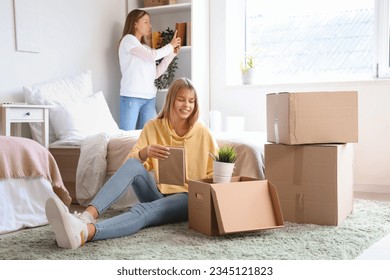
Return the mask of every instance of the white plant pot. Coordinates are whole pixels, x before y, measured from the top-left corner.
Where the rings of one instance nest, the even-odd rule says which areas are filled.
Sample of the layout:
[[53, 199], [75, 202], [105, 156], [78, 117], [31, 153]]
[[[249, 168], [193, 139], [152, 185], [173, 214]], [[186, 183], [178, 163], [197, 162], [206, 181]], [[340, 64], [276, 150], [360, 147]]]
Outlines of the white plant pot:
[[214, 161], [213, 164], [213, 183], [222, 183], [231, 182], [232, 174], [233, 176], [234, 167], [234, 163], [230, 163]]
[[253, 68], [251, 68], [249, 69], [243, 73], [242, 74], [242, 82], [244, 85], [247, 84], [252, 84], [253, 82], [253, 81], [255, 74], [255, 69]]

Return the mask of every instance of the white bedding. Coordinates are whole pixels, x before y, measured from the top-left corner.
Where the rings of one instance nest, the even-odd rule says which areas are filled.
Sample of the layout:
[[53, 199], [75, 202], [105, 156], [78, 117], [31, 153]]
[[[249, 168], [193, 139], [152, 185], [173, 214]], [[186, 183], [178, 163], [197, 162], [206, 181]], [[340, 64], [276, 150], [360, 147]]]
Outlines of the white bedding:
[[26, 227], [33, 227], [47, 224], [44, 206], [48, 197], [57, 196], [67, 205], [71, 204], [71, 198], [63, 183], [57, 164], [53, 157], [46, 148], [31, 139], [19, 137], [5, 136], [0, 136], [0, 234], [14, 231]]
[[[131, 141], [135, 144], [140, 134], [141, 130], [137, 130], [133, 131], [122, 131], [116, 134], [112, 135], [105, 133], [101, 133], [94, 136], [86, 138], [81, 144], [80, 157], [77, 165], [84, 168], [77, 168], [76, 179], [76, 197], [80, 205], [87, 206], [88, 204], [96, 194], [104, 183], [112, 174], [107, 174], [107, 168], [108, 164], [106, 159], [108, 150], [108, 145], [111, 138], [117, 138], [125, 137], [127, 141]], [[118, 208], [129, 207], [135, 204], [138, 200], [132, 190], [130, 188], [129, 191], [115, 204], [113, 208]], [[129, 150], [121, 152], [127, 155]]]
[[47, 198], [56, 196], [50, 182], [43, 178], [12, 178], [8, 179], [0, 179], [0, 234], [8, 233], [14, 231], [24, 228], [44, 225], [48, 223], [46, 218], [44, 206]]
[[[77, 203], [86, 207], [102, 186], [116, 170], [115, 169], [122, 163], [120, 158], [124, 159], [130, 150], [130, 146], [135, 144], [142, 130], [125, 131], [119, 130], [114, 134], [100, 133], [86, 138], [82, 141], [72, 140], [60, 140], [53, 143], [50, 147], [63, 146], [80, 146], [80, 155], [77, 167], [76, 178], [76, 190], [75, 188]], [[115, 164], [108, 165], [108, 146], [111, 139], [119, 139], [124, 138], [132, 143], [127, 143], [124, 148], [120, 147], [116, 147], [116, 150], [110, 154], [112, 162], [115, 156]], [[129, 207], [133, 205], [138, 201], [131, 188], [114, 206], [113, 208], [118, 208]]]

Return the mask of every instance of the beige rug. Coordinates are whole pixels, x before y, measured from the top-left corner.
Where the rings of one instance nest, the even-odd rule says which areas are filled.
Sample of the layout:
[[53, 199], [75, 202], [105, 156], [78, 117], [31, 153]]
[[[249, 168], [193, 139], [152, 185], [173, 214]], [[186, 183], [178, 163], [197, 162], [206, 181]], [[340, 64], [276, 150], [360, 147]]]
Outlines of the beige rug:
[[305, 224], [286, 223], [283, 228], [246, 234], [236, 234], [217, 237], [209, 237], [189, 229], [187, 222], [144, 229], [131, 236], [109, 240], [88, 243], [84, 246], [75, 250], [66, 250], [57, 247], [51, 227], [47, 226], [32, 229], [22, 230], [16, 233], [0, 236], [0, 259], [76, 259], [147, 260], [158, 259], [209, 260], [216, 259], [281, 260], [331, 260], [354, 259], [371, 245], [390, 232], [390, 203], [364, 200], [355, 200], [353, 212], [341, 226], [324, 226]]

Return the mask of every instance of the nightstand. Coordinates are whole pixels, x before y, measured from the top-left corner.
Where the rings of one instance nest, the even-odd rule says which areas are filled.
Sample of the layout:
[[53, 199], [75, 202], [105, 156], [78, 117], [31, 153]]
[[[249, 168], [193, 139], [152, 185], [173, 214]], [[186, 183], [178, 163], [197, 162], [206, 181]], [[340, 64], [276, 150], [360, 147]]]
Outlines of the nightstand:
[[42, 141], [43, 145], [47, 148], [49, 147], [49, 109], [54, 106], [48, 105], [33, 105], [22, 103], [0, 103], [0, 135], [11, 136], [11, 124], [16, 123], [19, 127], [18, 131], [20, 135], [20, 124], [23, 123], [28, 123], [37, 122], [42, 123]]

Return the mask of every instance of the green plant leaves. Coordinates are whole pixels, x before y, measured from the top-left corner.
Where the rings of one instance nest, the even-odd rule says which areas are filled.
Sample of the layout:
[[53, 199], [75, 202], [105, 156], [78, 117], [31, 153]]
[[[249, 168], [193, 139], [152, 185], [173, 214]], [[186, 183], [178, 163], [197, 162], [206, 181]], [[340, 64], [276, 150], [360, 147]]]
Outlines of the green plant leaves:
[[221, 162], [234, 163], [237, 157], [237, 153], [236, 152], [232, 146], [225, 145], [219, 148], [218, 153], [215, 158], [217, 159], [215, 160]]
[[[159, 89], [164, 89], [168, 88], [173, 81], [175, 76], [175, 72], [178, 68], [177, 63], [178, 59], [177, 55], [172, 61], [165, 72], [160, 77], [155, 80], [155, 86]], [[174, 31], [168, 27], [165, 31], [161, 32], [161, 47], [165, 46], [165, 45], [169, 44], [173, 37], [174, 33]], [[156, 65], [160, 64], [162, 60], [161, 58], [160, 60], [156, 61]]]

